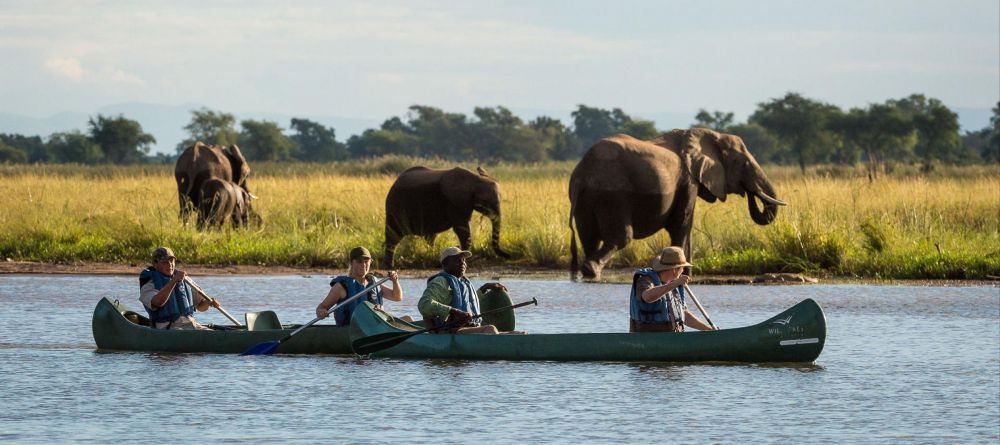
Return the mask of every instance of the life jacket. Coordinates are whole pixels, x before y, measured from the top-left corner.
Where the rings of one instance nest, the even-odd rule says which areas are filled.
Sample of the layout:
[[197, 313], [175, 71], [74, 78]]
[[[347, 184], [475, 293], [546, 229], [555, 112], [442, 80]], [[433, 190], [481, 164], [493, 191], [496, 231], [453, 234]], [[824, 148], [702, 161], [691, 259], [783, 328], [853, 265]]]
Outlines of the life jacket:
[[[480, 314], [478, 295], [472, 288], [470, 281], [464, 277], [460, 278], [443, 271], [427, 279], [427, 283], [438, 277], [444, 277], [447, 281], [452, 290], [452, 297], [450, 306], [472, 314], [474, 316]], [[435, 327], [439, 327], [443, 326], [443, 322], [436, 316]], [[472, 319], [471, 324], [478, 326], [480, 323], [479, 319]]]
[[[182, 316], [189, 316], [194, 314], [193, 295], [190, 289], [183, 280], [175, 285], [174, 289], [164, 305], [158, 309], [154, 310], [144, 306], [155, 329], [156, 323], [169, 322], [173, 322]], [[151, 267], [149, 267], [140, 273], [139, 279], [140, 283], [140, 288], [151, 280], [156, 290], [160, 290], [169, 282], [170, 278]]]
[[[367, 292], [369, 293], [363, 298], [360, 297], [334, 310], [334, 318], [337, 325], [349, 325], [353, 313], [357, 306], [365, 299], [370, 302], [377, 305], [382, 305], [383, 301], [381, 286], [377, 286]], [[346, 294], [341, 300], [351, 297], [361, 292], [366, 288], [374, 283], [374, 278], [367, 276], [365, 284], [358, 283], [353, 277], [347, 276], [337, 276], [330, 283], [331, 287], [341, 283], [345, 286]]]
[[[630, 300], [630, 319], [636, 324], [676, 325], [682, 329], [683, 319], [684, 292], [682, 288], [675, 289], [652, 303], [646, 303], [637, 292], [638, 281], [642, 277], [648, 277], [656, 287], [663, 284], [656, 272], [649, 268], [637, 270], [634, 274]], [[679, 303], [675, 312], [670, 303], [675, 298]]]

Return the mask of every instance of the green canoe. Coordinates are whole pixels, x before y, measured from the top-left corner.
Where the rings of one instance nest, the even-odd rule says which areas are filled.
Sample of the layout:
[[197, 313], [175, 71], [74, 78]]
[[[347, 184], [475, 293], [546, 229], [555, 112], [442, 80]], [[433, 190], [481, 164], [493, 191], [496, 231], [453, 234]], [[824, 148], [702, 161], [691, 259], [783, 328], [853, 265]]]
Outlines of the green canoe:
[[[380, 357], [491, 360], [613, 361], [624, 362], [745, 362], [755, 363], [776, 362], [812, 362], [821, 354], [826, 336], [826, 319], [821, 307], [811, 299], [807, 299], [771, 318], [753, 326], [715, 331], [672, 333], [588, 333], [501, 335], [467, 334], [418, 334], [397, 345], [371, 354]], [[390, 322], [384, 313], [376, 311], [366, 302], [355, 310], [350, 327], [351, 342], [374, 335], [406, 332], [412, 328]]]
[[[99, 350], [180, 352], [185, 353], [241, 353], [259, 343], [281, 339], [300, 325], [281, 325], [272, 311], [247, 314], [247, 327], [239, 328], [232, 326], [225, 330], [170, 330], [154, 329], [134, 322], [129, 319], [144, 321], [145, 317], [130, 310], [117, 301], [102, 297], [95, 308], [92, 321], [93, 336]], [[280, 346], [276, 353], [293, 354], [351, 354], [348, 328], [334, 325], [313, 325]]]

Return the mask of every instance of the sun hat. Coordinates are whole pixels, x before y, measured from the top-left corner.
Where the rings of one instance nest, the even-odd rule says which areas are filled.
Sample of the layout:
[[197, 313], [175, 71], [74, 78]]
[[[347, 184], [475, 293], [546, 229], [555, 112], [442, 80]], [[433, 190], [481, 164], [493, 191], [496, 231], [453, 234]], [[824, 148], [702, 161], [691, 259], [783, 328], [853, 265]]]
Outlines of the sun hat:
[[461, 255], [465, 258], [468, 258], [472, 256], [471, 252], [462, 250], [457, 247], [452, 246], [448, 247], [442, 251], [439, 261], [442, 262], [447, 258], [452, 256]]
[[370, 252], [364, 247], [359, 246], [352, 249], [349, 255], [350, 260], [367, 259], [372, 259]]
[[675, 246], [671, 246], [662, 250], [661, 253], [652, 259], [650, 266], [654, 271], [661, 271], [681, 267], [693, 266], [687, 262], [683, 249]]
[[176, 257], [170, 248], [161, 246], [157, 248], [153, 251], [151, 256], [154, 263], [160, 262], [167, 259], [176, 258]]

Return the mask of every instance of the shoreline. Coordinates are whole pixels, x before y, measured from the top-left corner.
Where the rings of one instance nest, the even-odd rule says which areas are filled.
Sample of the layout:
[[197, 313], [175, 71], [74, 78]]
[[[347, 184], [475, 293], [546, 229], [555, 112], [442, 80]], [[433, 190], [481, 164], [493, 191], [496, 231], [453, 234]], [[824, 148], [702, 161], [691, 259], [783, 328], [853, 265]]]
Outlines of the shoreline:
[[[766, 285], [823, 284], [904, 285], [925, 286], [981, 286], [1000, 287], [1000, 280], [910, 279], [872, 279], [826, 276], [814, 277], [797, 274], [766, 274], [761, 276], [729, 275], [703, 275], [694, 277], [690, 283], [702, 285], [753, 284]], [[71, 263], [51, 263], [20, 261], [0, 261], [0, 276], [17, 274], [26, 275], [134, 275], [147, 265], [134, 263], [127, 264], [75, 262]], [[181, 264], [177, 266], [194, 276], [257, 275], [287, 276], [294, 275], [309, 277], [316, 275], [334, 276], [346, 272], [340, 268], [317, 268], [282, 266]], [[568, 270], [545, 268], [498, 266], [474, 267], [467, 276], [478, 280], [523, 279], [554, 280], [569, 280]], [[633, 269], [605, 269], [601, 282], [615, 284], [629, 283]], [[434, 269], [403, 269], [398, 271], [401, 278], [420, 278], [429, 276], [439, 271]], [[382, 272], [379, 268], [373, 272]]]

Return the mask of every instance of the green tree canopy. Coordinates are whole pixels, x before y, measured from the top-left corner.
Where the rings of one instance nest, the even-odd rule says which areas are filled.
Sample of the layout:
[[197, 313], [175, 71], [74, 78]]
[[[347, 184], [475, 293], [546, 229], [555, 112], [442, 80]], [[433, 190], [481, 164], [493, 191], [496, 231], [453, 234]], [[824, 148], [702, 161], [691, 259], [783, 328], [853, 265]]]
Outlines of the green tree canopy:
[[346, 145], [336, 142], [335, 131], [332, 127], [328, 128], [318, 123], [305, 119], [292, 118], [290, 128], [296, 132], [290, 137], [294, 143], [293, 158], [310, 162], [323, 162], [346, 159], [348, 154]]
[[721, 132], [729, 132], [729, 128], [734, 125], [734, 113], [730, 112], [714, 111], [710, 113], [704, 109], [699, 109], [699, 112], [696, 114], [694, 127], [698, 127], [709, 128]]
[[28, 136], [17, 134], [0, 134], [0, 141], [8, 146], [19, 150], [27, 155], [27, 162], [33, 163], [40, 162], [49, 162], [53, 161], [51, 154], [47, 150], [46, 145], [40, 136]]
[[781, 98], [758, 104], [758, 108], [750, 117], [748, 122], [764, 127], [780, 141], [789, 147], [803, 173], [806, 165], [822, 160], [829, 155], [828, 148], [833, 146], [832, 135], [827, 129], [828, 120], [836, 117], [840, 111], [837, 107], [806, 98], [797, 93], [791, 92]]
[[141, 125], [136, 121], [126, 118], [121, 115], [117, 117], [106, 117], [100, 114], [89, 120], [90, 134], [91, 139], [100, 146], [105, 155], [108, 162], [119, 164], [125, 164], [142, 162], [150, 149], [150, 145], [156, 142], [153, 136], [143, 131]]
[[68, 132], [55, 133], [50, 136], [47, 144], [49, 152], [51, 153], [55, 162], [66, 163], [95, 164], [105, 161], [106, 157], [99, 145], [86, 135], [78, 131], [72, 131]]
[[0, 164], [7, 163], [25, 163], [28, 159], [28, 154], [19, 149], [6, 144], [0, 139]]
[[652, 139], [659, 135], [652, 121], [638, 119], [634, 119], [619, 108], [608, 110], [590, 107], [580, 104], [577, 110], [571, 113], [574, 120], [573, 135], [582, 142], [584, 151], [600, 139], [620, 133], [624, 133], [639, 139]]
[[289, 159], [293, 145], [291, 139], [284, 135], [277, 123], [269, 121], [243, 120], [240, 124], [242, 129], [238, 138], [238, 145], [248, 160], [263, 161], [276, 161]]
[[179, 143], [176, 148], [178, 155], [199, 140], [205, 143], [226, 146], [238, 143], [238, 135], [235, 129], [235, 118], [233, 114], [213, 111], [206, 108], [191, 111], [191, 121], [184, 128], [190, 136]]
[[962, 157], [961, 146], [960, 128], [957, 115], [936, 99], [917, 94], [913, 94], [907, 98], [887, 101], [885, 105], [897, 108], [909, 118], [918, 135], [918, 139], [913, 151], [915, 155], [922, 159], [927, 163], [934, 160], [949, 162], [956, 162]]

